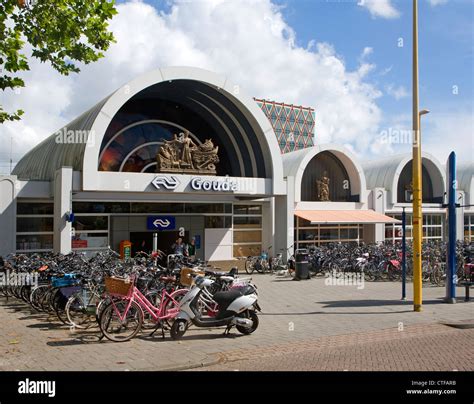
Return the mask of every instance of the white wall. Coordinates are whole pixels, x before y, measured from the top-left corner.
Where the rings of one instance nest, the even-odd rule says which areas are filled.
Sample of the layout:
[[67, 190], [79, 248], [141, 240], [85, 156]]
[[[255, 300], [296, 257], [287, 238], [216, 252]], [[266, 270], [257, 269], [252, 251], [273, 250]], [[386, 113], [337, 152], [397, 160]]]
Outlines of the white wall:
[[16, 176], [0, 176], [0, 232], [1, 230], [0, 239], [1, 239], [0, 246], [0, 255], [4, 256], [15, 251], [16, 249], [16, 186], [17, 180]]
[[230, 260], [233, 259], [233, 236], [232, 227], [227, 229], [205, 229], [205, 235], [204, 239], [205, 247], [205, 260], [210, 261]]
[[72, 187], [72, 182], [73, 172], [72, 167], [64, 167], [56, 171], [55, 175], [54, 184], [54, 252], [66, 254], [71, 252], [71, 238], [72, 224], [66, 221], [66, 213], [70, 211], [71, 207]]

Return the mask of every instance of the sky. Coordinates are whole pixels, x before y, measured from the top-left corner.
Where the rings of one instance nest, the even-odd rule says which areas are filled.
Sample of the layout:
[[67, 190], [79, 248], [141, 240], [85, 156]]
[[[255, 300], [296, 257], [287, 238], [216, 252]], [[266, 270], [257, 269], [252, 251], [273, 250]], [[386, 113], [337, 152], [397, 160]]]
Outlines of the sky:
[[[99, 62], [81, 67], [81, 73], [65, 77], [34, 59], [30, 61], [31, 71], [22, 74], [27, 88], [2, 93], [0, 103], [8, 110], [23, 108], [25, 112], [22, 121], [0, 125], [0, 173], [9, 173], [10, 143], [15, 163], [27, 151], [119, 87], [139, 75], [159, 67], [184, 65], [204, 68], [225, 75], [248, 96], [314, 107], [316, 114], [315, 142], [319, 144], [331, 142], [344, 145], [362, 160], [382, 158], [394, 154], [412, 152], [404, 134], [411, 130], [412, 24], [411, 2], [407, 0], [138, 0], [117, 2], [118, 13], [109, 26], [117, 40]], [[451, 151], [455, 150], [460, 161], [474, 161], [474, 113], [473, 109], [474, 75], [473, 47], [474, 31], [474, 3], [470, 0], [419, 0], [419, 55], [420, 109], [431, 110], [422, 120], [423, 151], [431, 153], [444, 164]]]

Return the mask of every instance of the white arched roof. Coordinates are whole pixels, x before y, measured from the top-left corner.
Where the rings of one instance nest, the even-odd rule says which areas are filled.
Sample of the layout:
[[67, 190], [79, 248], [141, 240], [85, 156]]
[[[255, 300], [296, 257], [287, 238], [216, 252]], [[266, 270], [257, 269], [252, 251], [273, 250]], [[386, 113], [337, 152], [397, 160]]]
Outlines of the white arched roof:
[[101, 109], [91, 128], [92, 133], [100, 134], [92, 147], [87, 147], [84, 154], [83, 179], [83, 190], [97, 189], [99, 173], [97, 166], [103, 136], [112, 119], [121, 107], [132, 97], [139, 92], [151, 86], [162, 82], [185, 79], [198, 81], [214, 87], [217, 91], [240, 104], [242, 113], [249, 119], [254, 119], [258, 126], [256, 133], [263, 148], [270, 156], [272, 163], [273, 193], [284, 193], [283, 169], [280, 154], [280, 149], [270, 122], [252, 98], [245, 96], [239, 87], [229, 82], [227, 78], [206, 70], [187, 67], [169, 67], [152, 71], [133, 80], [119, 89], [108, 98]]
[[291, 176], [295, 178], [295, 202], [301, 202], [301, 187], [303, 175], [306, 167], [314, 156], [322, 152], [327, 151], [335, 155], [344, 166], [348, 174], [351, 185], [351, 193], [360, 195], [360, 201], [364, 201], [367, 188], [364, 172], [356, 157], [346, 148], [342, 146], [334, 144], [324, 144], [284, 154], [283, 157], [283, 168], [285, 177]]
[[[400, 175], [403, 169], [412, 159], [412, 154], [400, 154], [383, 159], [371, 161], [363, 163], [364, 170], [367, 181], [367, 185], [369, 189], [380, 188], [384, 188], [391, 193], [391, 203], [394, 204], [397, 202], [397, 186]], [[446, 179], [444, 166], [432, 155], [422, 151], [422, 161], [428, 172], [433, 183], [433, 189], [436, 194], [443, 195], [446, 189]]]
[[265, 157], [269, 157], [270, 167], [267, 177], [272, 177], [272, 193], [277, 194], [285, 194], [285, 187], [280, 149], [272, 127], [268, 119], [253, 99], [243, 94], [241, 89], [228, 81], [227, 77], [202, 69], [187, 67], [169, 67], [154, 70], [138, 77], [120, 88], [66, 126], [67, 130], [82, 131], [89, 131], [89, 141], [93, 135], [93, 141], [86, 143], [61, 144], [56, 141], [56, 134], [51, 136], [34, 148], [22, 158], [15, 168], [13, 174], [22, 179], [31, 179], [52, 180], [56, 170], [64, 166], [70, 166], [76, 171], [82, 171], [82, 186], [84, 190], [98, 190], [100, 173], [98, 169], [99, 154], [104, 135], [111, 121], [122, 106], [135, 95], [145, 89], [156, 84], [178, 80], [198, 81], [212, 88], [215, 93], [231, 101], [248, 120], [257, 137]]
[[474, 163], [470, 163], [462, 163], [458, 165], [457, 169], [457, 173], [458, 189], [459, 189], [467, 193], [468, 197], [467, 204], [474, 204]]

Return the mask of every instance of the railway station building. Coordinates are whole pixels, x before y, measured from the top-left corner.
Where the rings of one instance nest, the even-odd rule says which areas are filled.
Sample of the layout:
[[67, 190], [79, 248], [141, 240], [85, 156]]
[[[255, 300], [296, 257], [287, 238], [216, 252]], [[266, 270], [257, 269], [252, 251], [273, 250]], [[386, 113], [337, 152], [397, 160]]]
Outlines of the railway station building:
[[[408, 154], [362, 164], [359, 159], [343, 146], [335, 144], [319, 144], [314, 133], [317, 112], [312, 108], [248, 97], [225, 77], [205, 70], [187, 67], [171, 67], [152, 71], [129, 82], [29, 151], [16, 165], [11, 175], [0, 176], [0, 256], [14, 252], [83, 251], [90, 253], [110, 247], [118, 251], [121, 241], [131, 241], [133, 251], [150, 250], [155, 246], [165, 251], [179, 237], [196, 244], [196, 257], [207, 260], [229, 260], [259, 253], [272, 247], [270, 253], [338, 241], [356, 243], [400, 240], [400, 220], [403, 209], [410, 215], [411, 158]], [[446, 168], [430, 154], [423, 153], [423, 184], [424, 236], [428, 239], [443, 239], [446, 234], [446, 209], [442, 207], [446, 197]], [[474, 168], [471, 164], [458, 167], [458, 196], [462, 206], [474, 203]], [[458, 239], [474, 240], [474, 208], [459, 208]]]

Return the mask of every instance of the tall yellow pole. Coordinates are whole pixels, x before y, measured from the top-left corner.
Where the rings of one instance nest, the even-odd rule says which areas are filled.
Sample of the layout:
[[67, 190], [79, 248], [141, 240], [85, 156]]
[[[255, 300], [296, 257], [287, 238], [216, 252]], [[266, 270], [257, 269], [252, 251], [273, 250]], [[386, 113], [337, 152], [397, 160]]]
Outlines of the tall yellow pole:
[[414, 311], [419, 312], [422, 310], [422, 174], [421, 142], [420, 129], [419, 103], [418, 92], [418, 0], [413, 0], [413, 114], [412, 118], [413, 124], [413, 176], [412, 180], [413, 184], [413, 267], [414, 307]]

